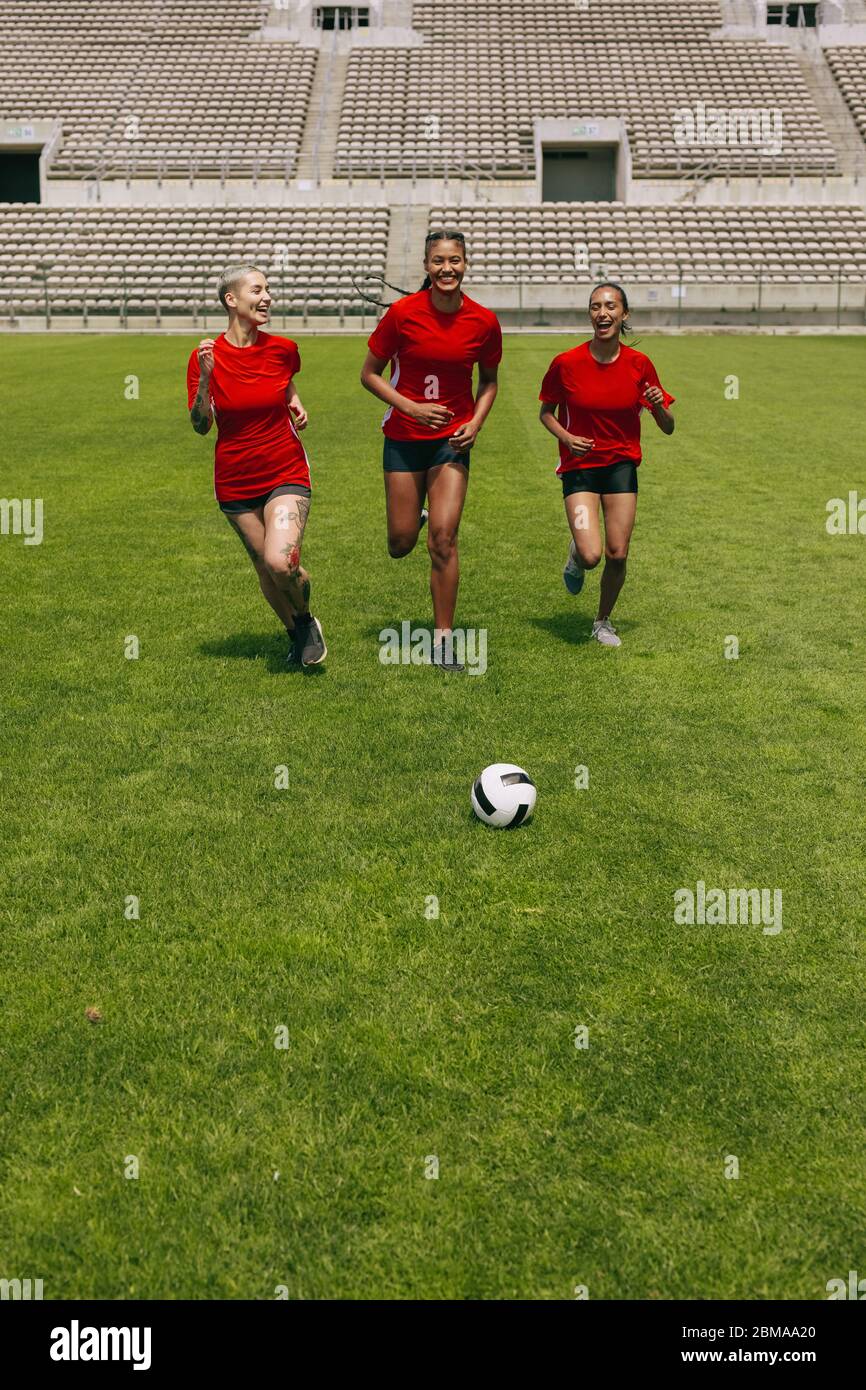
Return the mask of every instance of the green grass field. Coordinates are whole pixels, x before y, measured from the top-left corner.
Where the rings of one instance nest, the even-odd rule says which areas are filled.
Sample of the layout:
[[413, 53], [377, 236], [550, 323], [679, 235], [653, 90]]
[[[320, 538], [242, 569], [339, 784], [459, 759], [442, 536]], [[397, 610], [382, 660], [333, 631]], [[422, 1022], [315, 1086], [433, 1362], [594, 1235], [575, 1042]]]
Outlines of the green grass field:
[[[0, 1160], [0, 1276], [44, 1278], [46, 1298], [275, 1298], [463, 1298], [596, 1299], [825, 1298], [827, 1280], [866, 1269], [864, 1131], [864, 593], [866, 536], [826, 534], [826, 502], [863, 484], [863, 340], [839, 338], [641, 338], [677, 401], [678, 431], [668, 440], [648, 422], [629, 578], [618, 608], [619, 652], [587, 642], [599, 572], [573, 600], [560, 580], [567, 541], [553, 442], [536, 421], [542, 371], [567, 338], [506, 337], [500, 397], [476, 451], [461, 538], [463, 576], [458, 623], [488, 630], [488, 672], [478, 678], [379, 663], [380, 628], [430, 622], [426, 550], [395, 564], [386, 553], [377, 403], [358, 386], [362, 338], [301, 340], [315, 493], [304, 553], [330, 652], [324, 673], [286, 672], [283, 636], [212, 496], [212, 440], [195, 437], [185, 415], [184, 367], [193, 339], [140, 337], [0, 339], [4, 392], [4, 496], [44, 498], [44, 543], [0, 536], [3, 614], [3, 1051]], [[673, 892], [701, 880], [709, 886], [783, 889], [784, 927], [676, 925]], [[539, 784], [536, 820], [511, 834], [472, 821], [468, 787], [487, 762], [522, 763]], [[124, 917], [128, 896], [140, 898], [140, 921]], [[576, 766], [589, 768], [589, 789], [575, 790]], [[129, 375], [139, 377], [140, 399], [124, 399]], [[139, 660], [123, 655], [129, 634], [139, 637]]]

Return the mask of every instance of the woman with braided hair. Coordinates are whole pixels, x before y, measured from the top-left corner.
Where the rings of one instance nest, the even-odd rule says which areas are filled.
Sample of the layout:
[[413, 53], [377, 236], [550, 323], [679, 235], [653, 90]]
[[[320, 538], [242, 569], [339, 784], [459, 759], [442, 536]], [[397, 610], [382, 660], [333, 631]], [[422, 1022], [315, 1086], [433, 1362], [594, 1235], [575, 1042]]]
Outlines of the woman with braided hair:
[[[460, 671], [464, 667], [454, 659], [452, 631], [459, 581], [457, 536], [468, 484], [470, 453], [497, 394], [497, 369], [502, 353], [501, 328], [495, 315], [460, 290], [467, 264], [465, 240], [460, 231], [442, 230], [429, 233], [425, 245], [423, 286], [390, 306], [371, 336], [361, 376], [363, 386], [388, 406], [381, 425], [384, 433], [384, 467], [389, 555], [401, 559], [414, 549], [422, 526], [427, 519], [435, 632], [432, 661], [443, 670]], [[478, 393], [473, 395], [473, 368], [478, 367]], [[390, 360], [389, 380], [382, 375]]]

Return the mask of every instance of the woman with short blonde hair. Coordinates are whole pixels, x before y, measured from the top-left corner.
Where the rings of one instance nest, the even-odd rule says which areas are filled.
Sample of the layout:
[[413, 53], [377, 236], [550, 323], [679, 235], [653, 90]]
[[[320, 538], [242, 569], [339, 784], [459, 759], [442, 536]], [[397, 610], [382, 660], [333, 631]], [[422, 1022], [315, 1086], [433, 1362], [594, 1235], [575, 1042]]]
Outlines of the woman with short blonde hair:
[[300, 369], [299, 349], [294, 341], [264, 332], [273, 304], [265, 272], [252, 265], [237, 265], [222, 272], [217, 292], [230, 322], [218, 338], [202, 340], [189, 358], [187, 380], [190, 417], [194, 431], [205, 436], [217, 421], [214, 485], [217, 503], [240, 538], [256, 570], [263, 595], [286, 628], [291, 640], [287, 661], [309, 666], [321, 664], [327, 652], [320, 624], [309, 609], [310, 577], [301, 564], [301, 548], [311, 500], [310, 463], [298, 433], [309, 423], [294, 381]]

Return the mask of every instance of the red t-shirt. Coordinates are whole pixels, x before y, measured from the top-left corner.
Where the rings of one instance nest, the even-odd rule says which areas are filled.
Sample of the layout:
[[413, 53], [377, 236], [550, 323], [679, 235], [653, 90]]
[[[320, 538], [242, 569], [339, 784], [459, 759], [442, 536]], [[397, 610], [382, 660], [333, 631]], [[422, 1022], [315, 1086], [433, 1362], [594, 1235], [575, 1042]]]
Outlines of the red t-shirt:
[[[621, 343], [618, 358], [609, 363], [598, 363], [590, 352], [589, 342], [585, 342], [555, 357], [545, 375], [539, 395], [541, 401], [558, 405], [557, 418], [570, 434], [594, 439], [594, 447], [582, 457], [575, 456], [563, 443], [559, 446], [560, 462], [556, 471], [559, 475], [575, 469], [601, 467], [623, 460], [641, 461], [640, 416], [642, 409], [650, 409], [643, 399], [647, 386], [661, 386], [653, 362], [644, 354]], [[676, 399], [662, 389], [666, 408]]]
[[455, 313], [444, 313], [434, 308], [430, 288], [403, 297], [390, 306], [367, 342], [371, 352], [378, 358], [391, 360], [390, 384], [411, 401], [440, 403], [454, 411], [451, 421], [436, 432], [389, 406], [381, 426], [387, 438], [402, 440], [447, 438], [474, 415], [473, 368], [476, 361], [489, 368], [501, 361], [502, 339], [499, 322], [492, 312], [464, 294], [461, 307]]
[[[217, 500], [221, 502], [262, 495], [280, 485], [290, 483], [311, 486], [309, 463], [286, 402], [287, 387], [301, 367], [297, 345], [291, 340], [259, 331], [255, 345], [242, 349], [232, 345], [222, 333], [214, 344], [214, 364], [209, 386], [216, 428], [214, 488]], [[190, 410], [197, 394], [200, 376], [197, 349], [190, 355], [187, 372], [188, 398]]]

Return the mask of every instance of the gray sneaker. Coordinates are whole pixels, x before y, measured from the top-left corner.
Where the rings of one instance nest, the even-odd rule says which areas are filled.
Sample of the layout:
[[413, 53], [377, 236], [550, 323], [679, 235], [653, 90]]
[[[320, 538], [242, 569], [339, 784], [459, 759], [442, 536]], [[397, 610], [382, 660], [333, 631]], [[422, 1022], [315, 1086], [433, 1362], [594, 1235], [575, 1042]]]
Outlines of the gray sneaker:
[[295, 651], [304, 667], [321, 664], [327, 654], [327, 649], [319, 621], [312, 614], [297, 614], [295, 618]]
[[567, 561], [563, 571], [563, 579], [566, 587], [573, 596], [581, 592], [585, 577], [585, 571], [578, 558], [574, 539], [570, 545]]
[[614, 628], [610, 618], [593, 621], [592, 636], [601, 644], [610, 647], [617, 647], [621, 646], [621, 641]]

